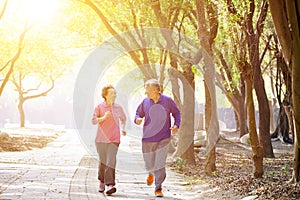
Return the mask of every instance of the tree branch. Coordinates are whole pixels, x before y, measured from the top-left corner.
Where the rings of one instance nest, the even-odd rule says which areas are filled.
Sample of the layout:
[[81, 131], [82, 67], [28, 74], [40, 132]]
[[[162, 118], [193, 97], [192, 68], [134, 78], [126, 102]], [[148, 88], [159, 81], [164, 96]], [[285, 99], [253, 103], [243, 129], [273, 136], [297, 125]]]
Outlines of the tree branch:
[[26, 101], [26, 100], [35, 98], [43, 96], [47, 96], [48, 93], [54, 88], [55, 84], [54, 85], [55, 81], [52, 77], [50, 77], [51, 81], [51, 85], [50, 88], [49, 88], [43, 92], [42, 92], [38, 94], [24, 97], [24, 101]]
[[[92, 8], [96, 13], [102, 21], [107, 29], [127, 51], [130, 56], [132, 59], [137, 65], [138, 66], [143, 66], [143, 65], [136, 53], [132, 51], [129, 51], [132, 49], [128, 43], [122, 38], [121, 37], [119, 33], [112, 27], [107, 19], [102, 12], [92, 1], [93, 0], [85, 0], [85, 2], [84, 3]], [[151, 76], [145, 68], [141, 67], [139, 68], [147, 79], [151, 78]]]
[[260, 36], [263, 31], [264, 26], [264, 22], [266, 18], [268, 11], [269, 5], [267, 1], [265, 0], [264, 0], [261, 7], [259, 17], [257, 21], [256, 27], [257, 33], [257, 37], [261, 37]]
[[6, 8], [7, 8], [8, 0], [6, 0], [4, 3], [3, 7], [0, 13], [0, 20], [1, 20], [5, 12]]
[[[7, 82], [8, 82], [9, 78], [13, 71], [14, 65], [17, 60], [20, 56], [23, 49], [23, 46], [25, 35], [29, 28], [27, 26], [27, 24], [26, 24], [23, 31], [20, 36], [19, 38], [18, 49], [18, 50], [11, 60], [7, 62], [7, 63], [5, 67], [6, 68], [10, 62], [10, 67], [7, 73], [6, 74], [4, 79], [1, 85], [0, 90], [0, 97], [2, 93]], [[1, 71], [3, 70], [2, 68]]]
[[263, 52], [261, 56], [259, 62], [259, 64], [260, 66], [266, 53], [269, 48], [271, 39], [272, 39], [273, 35], [269, 35], [268, 38], [268, 40], [265, 47]]

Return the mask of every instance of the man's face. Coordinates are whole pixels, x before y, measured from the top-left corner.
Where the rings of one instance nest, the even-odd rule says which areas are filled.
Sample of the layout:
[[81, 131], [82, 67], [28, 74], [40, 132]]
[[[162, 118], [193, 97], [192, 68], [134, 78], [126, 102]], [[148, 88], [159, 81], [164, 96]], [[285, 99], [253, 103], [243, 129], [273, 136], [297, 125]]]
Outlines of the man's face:
[[147, 85], [145, 89], [146, 90], [145, 93], [148, 97], [148, 98], [152, 99], [159, 94], [159, 91], [157, 87], [152, 85]]

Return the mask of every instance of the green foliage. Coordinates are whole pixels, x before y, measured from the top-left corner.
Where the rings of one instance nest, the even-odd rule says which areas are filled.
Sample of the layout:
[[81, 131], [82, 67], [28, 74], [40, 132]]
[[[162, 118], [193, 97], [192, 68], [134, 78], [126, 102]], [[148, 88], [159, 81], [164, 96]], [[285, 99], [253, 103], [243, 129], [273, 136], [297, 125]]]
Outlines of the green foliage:
[[200, 179], [199, 180], [196, 176], [195, 179], [191, 179], [187, 182], [191, 185], [193, 185], [198, 183], [205, 184], [207, 183], [207, 181]]
[[196, 75], [198, 72], [198, 70], [196, 66], [192, 66], [192, 72]]
[[218, 172], [217, 171], [213, 171], [212, 174], [213, 175], [211, 176], [218, 177]]
[[285, 162], [282, 168], [282, 172], [285, 174], [286, 174], [288, 169], [288, 166]]
[[180, 170], [184, 170], [185, 166], [185, 162], [182, 158], [178, 157], [177, 159], [176, 157], [176, 164], [179, 169]]

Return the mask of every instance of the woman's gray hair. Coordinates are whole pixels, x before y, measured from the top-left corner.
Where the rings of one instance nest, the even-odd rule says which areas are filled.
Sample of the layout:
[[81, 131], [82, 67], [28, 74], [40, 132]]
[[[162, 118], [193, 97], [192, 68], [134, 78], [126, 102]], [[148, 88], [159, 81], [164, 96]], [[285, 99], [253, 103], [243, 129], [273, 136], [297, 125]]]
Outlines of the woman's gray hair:
[[150, 79], [145, 82], [145, 87], [150, 86], [148, 85], [152, 86], [156, 86], [160, 92], [160, 85], [158, 80], [156, 79]]

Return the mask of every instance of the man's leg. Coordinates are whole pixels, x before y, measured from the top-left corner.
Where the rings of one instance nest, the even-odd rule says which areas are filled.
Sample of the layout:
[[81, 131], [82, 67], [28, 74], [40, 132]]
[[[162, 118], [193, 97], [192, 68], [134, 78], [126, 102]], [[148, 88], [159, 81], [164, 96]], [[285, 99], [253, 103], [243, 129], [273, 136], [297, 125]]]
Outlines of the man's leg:
[[155, 164], [154, 168], [155, 182], [155, 190], [158, 190], [162, 188], [162, 184], [164, 181], [166, 177], [166, 172], [165, 168], [168, 151], [170, 143], [170, 139], [166, 139], [161, 141], [160, 141], [157, 146], [157, 148], [155, 152]]
[[151, 174], [153, 174], [154, 170], [155, 154], [154, 150], [156, 149], [157, 143], [155, 142], [142, 142], [142, 149], [144, 161], [146, 170]]

